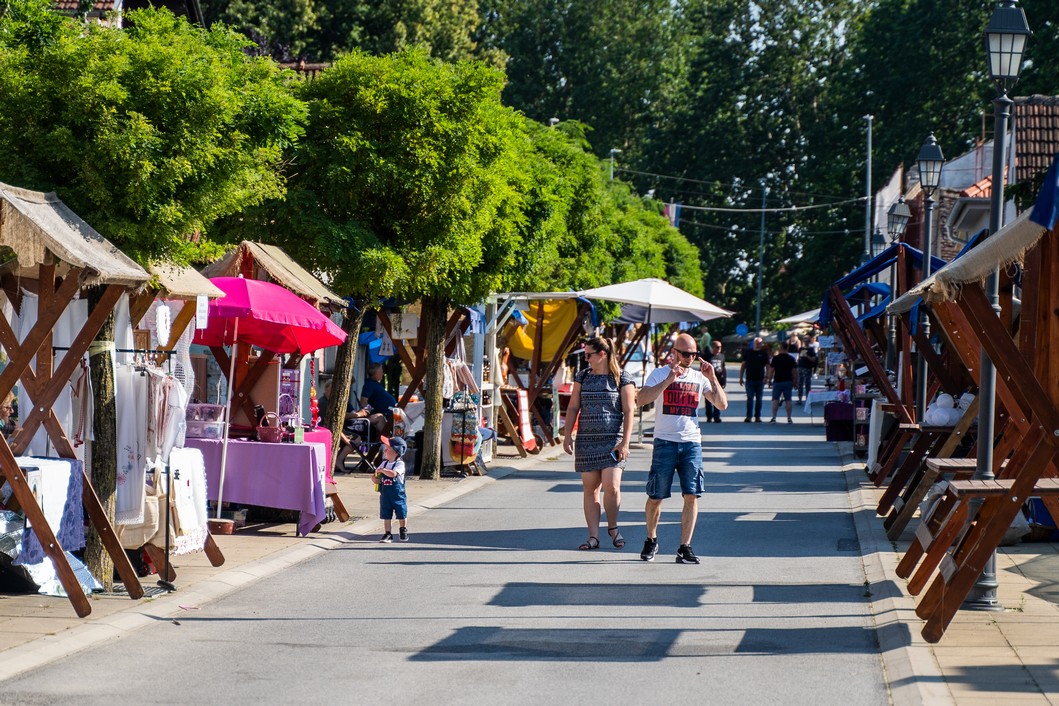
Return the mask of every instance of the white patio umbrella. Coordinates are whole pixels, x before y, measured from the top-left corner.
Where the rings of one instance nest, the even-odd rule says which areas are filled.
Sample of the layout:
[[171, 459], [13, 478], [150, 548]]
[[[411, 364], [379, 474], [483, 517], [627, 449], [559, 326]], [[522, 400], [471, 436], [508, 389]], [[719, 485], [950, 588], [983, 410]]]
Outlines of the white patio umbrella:
[[820, 307], [812, 310], [797, 314], [778, 320], [777, 323], [784, 323], [795, 324], [804, 323], [811, 324], [816, 322], [819, 320], [820, 312]]
[[[638, 280], [579, 291], [578, 295], [584, 298], [615, 302], [623, 304], [621, 316], [615, 321], [619, 323], [633, 323], [651, 325], [658, 323], [699, 322], [732, 316], [734, 312], [724, 309], [657, 278], [646, 278]], [[641, 407], [638, 437], [641, 444], [643, 432]], [[643, 365], [646, 370], [646, 354]]]
[[726, 310], [657, 278], [648, 278], [580, 291], [577, 295], [590, 299], [596, 299], [624, 304], [619, 323], [667, 323], [705, 321], [731, 316], [734, 312]]

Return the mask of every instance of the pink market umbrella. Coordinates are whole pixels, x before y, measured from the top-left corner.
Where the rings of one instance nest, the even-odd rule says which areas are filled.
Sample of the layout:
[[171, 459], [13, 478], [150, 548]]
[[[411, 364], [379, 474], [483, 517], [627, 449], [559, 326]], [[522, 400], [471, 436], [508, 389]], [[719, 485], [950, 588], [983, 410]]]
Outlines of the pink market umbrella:
[[[193, 342], [200, 345], [220, 346], [244, 343], [277, 353], [310, 353], [322, 348], [340, 344], [347, 338], [345, 332], [317, 309], [283, 287], [267, 282], [236, 277], [220, 277], [209, 280], [226, 294], [223, 298], [209, 301], [207, 328], [197, 330]], [[234, 352], [230, 357], [226, 409], [217, 500], [217, 517], [221, 517], [223, 492], [231, 414], [231, 403], [235, 357]]]
[[296, 295], [281, 286], [267, 282], [233, 277], [220, 277], [209, 280], [225, 293], [225, 297], [209, 301], [207, 327], [196, 332], [194, 343], [209, 346], [230, 345], [234, 343], [245, 343], [276, 353], [309, 353], [319, 349], [340, 344], [346, 339], [346, 333], [325, 315]]

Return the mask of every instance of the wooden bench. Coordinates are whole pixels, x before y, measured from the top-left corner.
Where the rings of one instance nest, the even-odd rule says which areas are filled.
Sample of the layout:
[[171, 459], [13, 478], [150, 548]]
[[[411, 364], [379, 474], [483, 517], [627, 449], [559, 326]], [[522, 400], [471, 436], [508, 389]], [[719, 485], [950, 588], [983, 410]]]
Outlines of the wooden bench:
[[[908, 550], [897, 567], [897, 576], [909, 579], [908, 590], [911, 595], [919, 595], [936, 568], [940, 568], [947, 580], [953, 571], [952, 558], [948, 556], [949, 549], [960, 540], [964, 531], [969, 527], [970, 501], [1010, 496], [1016, 479], [977, 480], [963, 478], [948, 481], [945, 491], [928, 516], [923, 519]], [[1040, 478], [1034, 485], [1031, 496], [1042, 497], [1051, 512], [1053, 507], [1059, 508], [1059, 478]], [[927, 463], [939, 473], [947, 472], [963, 474], [974, 473], [974, 459], [932, 459]], [[1026, 498], [1010, 497], [1012, 502], [1024, 502]]]
[[901, 496], [894, 500], [892, 508], [883, 523], [889, 539], [896, 540], [900, 537], [914, 516], [920, 504], [932, 486], [940, 480], [955, 480], [959, 481], [971, 479], [976, 470], [976, 459], [930, 458], [926, 460], [925, 466], [907, 486]]

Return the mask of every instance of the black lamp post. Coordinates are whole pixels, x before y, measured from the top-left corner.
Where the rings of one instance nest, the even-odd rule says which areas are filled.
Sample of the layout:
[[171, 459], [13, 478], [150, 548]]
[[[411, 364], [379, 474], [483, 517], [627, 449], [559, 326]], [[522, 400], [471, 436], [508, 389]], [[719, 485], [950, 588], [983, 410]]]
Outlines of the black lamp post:
[[[996, 234], [1003, 225], [1005, 178], [1004, 168], [1007, 148], [1007, 135], [1013, 102], [1008, 95], [1008, 90], [1018, 81], [1026, 41], [1031, 34], [1024, 11], [1012, 0], [1001, 0], [995, 7], [985, 33], [985, 46], [988, 56], [990, 74], [998, 93], [993, 103], [995, 120], [990, 211], [990, 234]], [[993, 445], [995, 421], [996, 369], [983, 349], [980, 361], [978, 448], [975, 479], [993, 480]], [[966, 608], [981, 610], [1003, 610], [997, 596], [996, 557], [994, 552], [964, 604]], [[986, 280], [986, 293], [995, 312], [999, 315], [998, 273], [994, 271]]]
[[[887, 213], [887, 227], [891, 244], [899, 242], [904, 233], [911, 216], [911, 212], [902, 195], [890, 208]], [[896, 370], [896, 316], [890, 315], [888, 319], [888, 343], [886, 359], [886, 366], [888, 370]], [[890, 270], [890, 284], [892, 297], [896, 294], [896, 259]]]
[[[921, 271], [924, 281], [931, 275], [933, 216], [935, 201], [933, 197], [940, 185], [942, 168], [944, 164], [943, 153], [932, 133], [922, 146], [917, 160], [921, 187], [924, 193], [924, 203], [922, 237], [922, 246], [923, 254]], [[917, 391], [917, 421], [922, 425], [928, 400], [927, 371], [926, 360], [921, 351], [918, 362]], [[930, 323], [925, 308], [921, 308], [920, 328], [922, 339], [929, 342], [930, 332]]]

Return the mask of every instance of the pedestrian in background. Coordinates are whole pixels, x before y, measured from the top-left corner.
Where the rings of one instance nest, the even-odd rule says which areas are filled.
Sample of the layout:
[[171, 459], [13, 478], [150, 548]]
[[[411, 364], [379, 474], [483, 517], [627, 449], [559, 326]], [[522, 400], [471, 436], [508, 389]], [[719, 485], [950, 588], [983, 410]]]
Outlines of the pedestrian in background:
[[[608, 338], [594, 337], [585, 343], [585, 357], [590, 366], [575, 375], [565, 419], [563, 448], [566, 453], [575, 455], [575, 471], [580, 472], [583, 486], [583, 508], [588, 531], [588, 539], [578, 547], [581, 551], [599, 549], [598, 535], [602, 511], [606, 513], [609, 535], [614, 547], [620, 549], [626, 545], [618, 527], [621, 476], [629, 454], [635, 399], [635, 386], [631, 378], [619, 367], [612, 342]], [[575, 422], [577, 426], [576, 444], [573, 433]], [[602, 509], [599, 497], [601, 489], [603, 493]]]
[[788, 423], [792, 423], [793, 389], [798, 371], [798, 365], [796, 359], [790, 354], [788, 344], [784, 342], [780, 344], [779, 351], [770, 359], [768, 380], [772, 388], [772, 415], [769, 423], [776, 423], [776, 415], [781, 402], [785, 403]]
[[[723, 351], [723, 346], [721, 340], [714, 340], [710, 348], [710, 353], [707, 361], [714, 369], [719, 384], [721, 388], [726, 388], [726, 378], [725, 357]], [[706, 422], [721, 423], [721, 410], [706, 398], [705, 404]]]
[[753, 341], [753, 347], [749, 350], [745, 351], [740, 369], [739, 384], [745, 387], [747, 397], [745, 422], [750, 423], [752, 418], [756, 422], [761, 422], [761, 412], [765, 378], [770, 357], [761, 337], [756, 337]]
[[807, 345], [802, 347], [798, 357], [797, 368], [797, 380], [798, 400], [799, 404], [803, 402], [803, 398], [807, 398], [811, 388], [812, 378], [819, 361], [817, 355], [811, 347]]
[[698, 354], [695, 339], [687, 334], [680, 334], [673, 345], [669, 365], [654, 369], [636, 398], [636, 404], [642, 406], [652, 403], [661, 397], [661, 404], [656, 410], [652, 462], [646, 486], [647, 498], [645, 510], [647, 535], [641, 555], [642, 561], [653, 561], [658, 549], [657, 530], [663, 500], [671, 496], [674, 473], [678, 474], [683, 500], [680, 544], [676, 556], [676, 563], [699, 564], [700, 560], [691, 547], [698, 511], [698, 500], [704, 489], [704, 477], [702, 465], [701, 435], [697, 415], [699, 406], [704, 398], [721, 410], [727, 409], [727, 398], [718, 381], [713, 365], [703, 365], [701, 372], [690, 368]]

